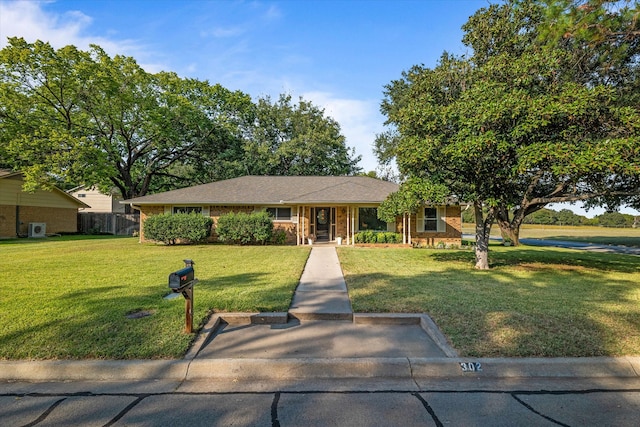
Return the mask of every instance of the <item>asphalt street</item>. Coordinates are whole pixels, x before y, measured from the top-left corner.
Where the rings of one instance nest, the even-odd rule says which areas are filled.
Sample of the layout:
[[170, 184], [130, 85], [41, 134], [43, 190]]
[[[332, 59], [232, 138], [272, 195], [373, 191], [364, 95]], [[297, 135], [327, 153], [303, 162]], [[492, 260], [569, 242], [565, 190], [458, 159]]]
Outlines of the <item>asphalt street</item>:
[[525, 245], [538, 246], [560, 247], [562, 248], [586, 250], [590, 251], [610, 253], [615, 253], [636, 255], [640, 255], [640, 248], [629, 247], [625, 246], [607, 245], [602, 245], [587, 243], [567, 241], [561, 241], [546, 239], [520, 239], [520, 242]]
[[310, 381], [277, 383], [200, 381], [102, 382], [97, 383], [67, 382], [40, 383], [8, 382], [0, 383], [0, 419], [3, 426], [306, 426], [635, 426], [640, 421], [640, 384], [637, 379], [560, 379], [496, 380], [465, 378], [408, 382], [377, 379], [364, 381]]
[[[522, 245], [538, 246], [557, 247], [562, 248], [583, 250], [607, 253], [614, 253], [636, 255], [640, 255], [640, 248], [615, 245], [607, 245], [569, 241], [546, 239], [523, 238], [519, 240]], [[463, 239], [475, 239], [475, 235], [471, 234], [464, 234]], [[499, 237], [492, 237], [491, 240], [498, 241], [503, 240]]]

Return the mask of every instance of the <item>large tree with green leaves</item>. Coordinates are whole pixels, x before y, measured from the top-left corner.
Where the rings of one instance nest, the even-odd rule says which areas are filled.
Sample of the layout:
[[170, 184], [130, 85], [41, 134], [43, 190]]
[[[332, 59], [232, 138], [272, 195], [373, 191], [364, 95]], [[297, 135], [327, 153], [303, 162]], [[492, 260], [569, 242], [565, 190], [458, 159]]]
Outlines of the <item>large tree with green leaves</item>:
[[640, 174], [637, 134], [640, 121], [637, 108], [621, 101], [615, 87], [594, 80], [582, 81], [575, 78], [575, 48], [558, 43], [541, 43], [537, 35], [547, 23], [544, 6], [534, 1], [513, 1], [479, 10], [465, 25], [464, 43], [474, 50], [472, 56], [456, 58], [445, 53], [434, 69], [418, 66], [403, 74], [403, 78], [387, 86], [382, 109], [397, 134], [392, 139], [387, 134], [377, 140], [379, 152], [393, 153], [402, 173], [447, 186], [452, 194], [473, 204], [476, 218], [477, 268], [488, 268], [488, 240], [491, 224], [497, 218], [507, 235], [517, 242], [519, 226], [526, 215], [554, 202], [592, 199], [596, 197], [616, 197], [625, 193]]
[[275, 103], [268, 97], [259, 99], [256, 106], [255, 122], [251, 128], [251, 133], [245, 144], [246, 173], [256, 175], [351, 175], [361, 171], [357, 165], [361, 156], [355, 156], [354, 150], [347, 147], [339, 125], [333, 118], [326, 116], [324, 110], [301, 98], [294, 104], [290, 95], [281, 95]]
[[283, 96], [274, 104], [267, 98], [254, 103], [247, 94], [195, 79], [184, 79], [171, 72], [149, 73], [140, 67], [133, 58], [121, 56], [110, 57], [97, 45], [85, 51], [69, 46], [56, 50], [47, 43], [38, 41], [31, 44], [20, 38], [12, 38], [0, 54], [0, 166], [21, 170], [25, 175], [27, 189], [57, 184], [94, 185], [107, 192], [116, 187], [126, 199], [149, 193], [250, 174], [295, 175], [343, 175], [357, 172], [359, 159], [346, 146], [338, 124], [319, 108], [303, 100], [294, 105], [289, 96]]
[[105, 190], [117, 187], [126, 199], [167, 187], [180, 186], [180, 182], [202, 173], [205, 159], [209, 162], [242, 144], [242, 123], [247, 110], [252, 111], [252, 103], [247, 95], [194, 79], [182, 79], [172, 73], [147, 74], [131, 57], [116, 56], [112, 58], [96, 45], [86, 52], [69, 45], [57, 50], [40, 41], [30, 44], [19, 38], [12, 38], [0, 54], [0, 144], [4, 146], [3, 162], [25, 173], [27, 186], [31, 188], [65, 182], [97, 186]]

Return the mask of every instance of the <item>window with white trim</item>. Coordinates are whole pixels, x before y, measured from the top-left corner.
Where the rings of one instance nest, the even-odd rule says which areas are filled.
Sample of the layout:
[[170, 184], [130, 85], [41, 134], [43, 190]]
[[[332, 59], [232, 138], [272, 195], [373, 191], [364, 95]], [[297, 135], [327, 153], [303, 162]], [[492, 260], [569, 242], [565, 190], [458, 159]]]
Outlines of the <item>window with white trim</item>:
[[189, 214], [192, 213], [196, 213], [201, 214], [202, 212], [202, 207], [200, 206], [174, 206], [172, 210], [173, 214], [181, 214], [185, 213]]
[[270, 207], [265, 209], [275, 221], [290, 221], [292, 216], [291, 215], [291, 207]]
[[360, 207], [358, 210], [358, 230], [361, 231], [369, 230], [376, 231], [387, 231], [388, 227], [387, 223], [381, 220], [377, 216], [377, 207]]
[[417, 214], [417, 232], [446, 232], [446, 206], [440, 206], [436, 207], [431, 206], [425, 207], [419, 210]]

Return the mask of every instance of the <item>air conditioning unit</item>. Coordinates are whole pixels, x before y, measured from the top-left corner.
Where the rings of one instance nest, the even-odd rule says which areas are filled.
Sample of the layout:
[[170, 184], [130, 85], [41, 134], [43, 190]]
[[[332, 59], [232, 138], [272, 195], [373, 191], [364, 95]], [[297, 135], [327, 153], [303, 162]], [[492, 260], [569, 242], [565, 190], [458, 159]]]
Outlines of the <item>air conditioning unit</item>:
[[28, 234], [29, 237], [39, 238], [46, 237], [45, 235], [46, 231], [46, 223], [29, 223]]

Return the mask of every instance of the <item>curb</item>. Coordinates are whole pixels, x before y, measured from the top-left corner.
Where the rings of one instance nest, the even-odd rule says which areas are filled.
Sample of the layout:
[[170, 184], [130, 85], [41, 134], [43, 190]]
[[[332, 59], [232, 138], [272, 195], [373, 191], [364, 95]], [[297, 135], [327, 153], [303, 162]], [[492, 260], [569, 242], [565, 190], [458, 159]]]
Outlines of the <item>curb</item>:
[[312, 358], [272, 359], [204, 359], [200, 360], [72, 361], [0, 361], [0, 381], [44, 381], [161, 380], [200, 380], [209, 379], [232, 380], [335, 379], [353, 379], [376, 378], [406, 379], [447, 378], [463, 377], [488, 378], [640, 378], [640, 357], [622, 357], [618, 358], [558, 358], [544, 359], [530, 358], [522, 359], [488, 358], [471, 359], [459, 358], [386, 358], [316, 359]]
[[351, 358], [289, 358], [271, 359], [249, 358], [221, 359], [197, 359], [198, 353], [215, 337], [221, 322], [237, 324], [280, 324], [288, 322], [289, 313], [219, 313], [213, 315], [195, 339], [190, 349], [182, 360], [92, 360], [0, 361], [0, 381], [99, 381], [174, 380], [178, 381], [211, 379], [228, 380], [337, 379], [417, 379], [466, 377], [494, 379], [515, 378], [640, 378], [640, 357], [546, 358], [469, 358], [459, 357], [432, 319], [427, 314], [405, 314], [353, 313], [353, 322], [361, 324], [418, 324], [446, 356], [441, 358], [385, 357]]
[[5, 381], [79, 381], [128, 380], [132, 381], [150, 379], [184, 379], [188, 371], [189, 362], [181, 360], [139, 360], [129, 361], [95, 360], [79, 361], [58, 360], [54, 361], [0, 361], [0, 380]]

